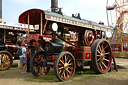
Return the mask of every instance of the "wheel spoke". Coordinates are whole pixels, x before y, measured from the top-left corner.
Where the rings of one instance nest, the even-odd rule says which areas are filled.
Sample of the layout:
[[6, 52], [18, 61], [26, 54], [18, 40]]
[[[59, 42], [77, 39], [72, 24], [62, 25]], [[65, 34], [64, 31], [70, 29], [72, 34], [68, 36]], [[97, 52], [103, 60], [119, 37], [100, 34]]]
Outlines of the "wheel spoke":
[[62, 56], [61, 59], [63, 61], [64, 61]]
[[104, 66], [106, 68], [107, 67], [102, 60], [101, 62]]
[[103, 46], [104, 42], [102, 42], [102, 45], [101, 47], [103, 50]]
[[72, 63], [67, 65], [70, 65], [68, 66], [72, 65]]
[[100, 56], [102, 55], [98, 55], [96, 56]]
[[66, 72], [67, 76], [71, 73], [68, 73], [67, 69]]
[[63, 72], [61, 76], [63, 77], [63, 76], [65, 72], [65, 70], [63, 70]]
[[101, 70], [103, 70], [103, 68], [101, 64], [102, 63], [98, 63], [99, 67], [100, 65]]
[[71, 72], [71, 70], [70, 72], [67, 68], [66, 70], [70, 75]]
[[65, 58], [65, 64], [67, 60], [66, 58], [66, 55], [64, 56]]
[[64, 63], [61, 59], [60, 61], [64, 66]]
[[109, 62], [109, 60], [104, 58], [105, 61]]
[[70, 67], [68, 67], [68, 69], [73, 69]]
[[5, 68], [6, 67], [6, 63], [4, 63]]
[[106, 52], [108, 53], [104, 53], [105, 55], [110, 54], [110, 52]]
[[63, 65], [59, 63], [58, 65], [61, 66]]
[[70, 59], [68, 62], [68, 65], [71, 61]]
[[6, 57], [4, 53], [3, 58], [5, 58]]
[[69, 55], [68, 57], [67, 55], [66, 64], [69, 58]]
[[65, 73], [65, 69], [64, 72], [64, 77], [66, 77]]
[[97, 49], [97, 51], [100, 55], [102, 53]]
[[61, 69], [59, 72], [59, 75], [62, 71]]
[[101, 49], [100, 44], [98, 47], [101, 53]]
[[96, 61], [98, 62], [100, 59], [100, 58]]
[[108, 57], [104, 55], [103, 57], [105, 58]]
[[60, 70], [64, 68], [65, 67], [59, 67], [61, 68], [57, 68]]
[[101, 50], [104, 51], [108, 46], [108, 45]]

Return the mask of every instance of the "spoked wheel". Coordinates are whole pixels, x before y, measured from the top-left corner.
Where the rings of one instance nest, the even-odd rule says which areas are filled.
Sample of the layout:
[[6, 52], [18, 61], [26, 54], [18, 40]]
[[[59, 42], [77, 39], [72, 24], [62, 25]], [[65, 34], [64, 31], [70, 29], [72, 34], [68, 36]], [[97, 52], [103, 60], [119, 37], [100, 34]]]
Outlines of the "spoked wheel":
[[0, 54], [0, 59], [1, 57], [0, 64], [0, 70], [6, 70], [10, 68], [12, 64], [13, 61], [12, 56], [9, 52], [5, 51], [1, 51]]
[[33, 56], [31, 60], [31, 65], [30, 63], [31, 67], [31, 71], [34, 76], [36, 76], [36, 77], [45, 75], [49, 72], [50, 68], [50, 67], [47, 66], [46, 61], [47, 63], [45, 53], [43, 51], [39, 51], [41, 52], [38, 52]]
[[75, 60], [72, 54], [68, 52], [61, 52], [57, 57], [55, 62], [54, 69], [55, 74], [57, 78], [61, 81], [65, 81], [71, 79], [75, 72]]
[[91, 47], [91, 53], [92, 57], [91, 58], [92, 62], [91, 60], [92, 64], [91, 62], [92, 66], [92, 69], [97, 73], [102, 73], [100, 74], [108, 72], [110, 68], [112, 60], [112, 55], [110, 45], [108, 41], [104, 39], [99, 39], [94, 42], [93, 43]]

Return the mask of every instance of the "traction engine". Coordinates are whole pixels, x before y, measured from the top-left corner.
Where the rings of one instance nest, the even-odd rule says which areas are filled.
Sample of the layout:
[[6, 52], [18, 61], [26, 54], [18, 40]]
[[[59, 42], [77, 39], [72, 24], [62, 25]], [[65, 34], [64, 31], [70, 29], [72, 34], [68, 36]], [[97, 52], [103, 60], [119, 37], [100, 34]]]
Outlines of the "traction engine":
[[77, 16], [72, 15], [72, 17], [67, 16], [62, 14], [61, 9], [58, 9], [58, 1], [56, 0], [51, 0], [52, 2], [52, 12], [39, 9], [31, 9], [26, 11], [19, 16], [19, 23], [28, 24], [28, 26], [32, 24], [34, 28], [35, 26], [36, 34], [35, 33], [34, 36], [38, 35], [37, 40], [43, 50], [36, 53], [32, 56], [31, 61], [31, 70], [33, 75], [36, 76], [42, 76], [47, 74], [50, 70], [50, 68], [54, 68], [54, 71], [57, 78], [61, 81], [65, 81], [71, 79], [75, 72], [75, 69], [78, 68], [78, 69], [82, 67], [83, 69], [83, 66], [90, 65], [91, 67], [96, 73], [100, 73], [100, 74], [108, 72], [110, 68], [112, 60], [112, 56], [110, 44], [109, 43], [106, 39], [106, 31], [110, 31], [111, 33], [111, 28], [101, 24], [96, 23], [92, 21], [84, 20], [86, 19], [81, 19], [80, 14], [76, 15]]

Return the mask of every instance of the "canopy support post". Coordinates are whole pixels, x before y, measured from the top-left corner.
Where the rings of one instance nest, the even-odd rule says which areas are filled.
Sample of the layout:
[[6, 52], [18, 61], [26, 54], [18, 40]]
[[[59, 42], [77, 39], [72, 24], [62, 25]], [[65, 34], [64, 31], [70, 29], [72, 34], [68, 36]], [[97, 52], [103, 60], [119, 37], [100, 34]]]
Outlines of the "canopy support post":
[[29, 36], [29, 23], [30, 25], [29, 20], [30, 20], [29, 17], [30, 18], [28, 13], [28, 34]]
[[6, 40], [6, 30], [4, 28], [4, 44]]
[[42, 37], [43, 31], [43, 18], [42, 20], [43, 16], [41, 12], [41, 28], [40, 33]]

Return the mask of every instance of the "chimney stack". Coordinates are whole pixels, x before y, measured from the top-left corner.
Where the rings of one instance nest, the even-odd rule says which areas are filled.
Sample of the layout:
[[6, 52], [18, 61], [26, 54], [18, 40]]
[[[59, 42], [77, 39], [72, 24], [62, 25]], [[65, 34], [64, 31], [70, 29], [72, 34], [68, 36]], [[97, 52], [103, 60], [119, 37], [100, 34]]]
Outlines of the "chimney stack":
[[57, 12], [58, 10], [58, 0], [51, 0], [51, 11], [53, 12]]

